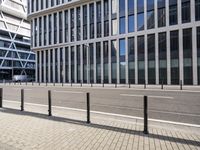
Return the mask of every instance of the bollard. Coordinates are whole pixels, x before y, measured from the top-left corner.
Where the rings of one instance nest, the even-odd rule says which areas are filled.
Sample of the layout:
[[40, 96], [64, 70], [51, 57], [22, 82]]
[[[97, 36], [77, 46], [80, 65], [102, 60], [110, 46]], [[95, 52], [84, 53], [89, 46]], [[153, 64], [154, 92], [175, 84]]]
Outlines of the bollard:
[[16, 85], [16, 82], [14, 82], [14, 85]]
[[148, 131], [148, 97], [146, 96], [144, 96], [144, 129], [143, 133], [146, 134], [150, 133]]
[[47, 85], [47, 80], [46, 82], [46, 87]]
[[93, 87], [93, 84], [91, 82], [91, 87]]
[[33, 85], [33, 80], [32, 82], [32, 87]]
[[183, 84], [182, 86], [182, 80], [180, 80], [180, 90], [184, 89], [182, 88]]
[[102, 82], [102, 87], [104, 87], [104, 79]]
[[24, 89], [21, 89], [21, 111], [24, 111]]
[[72, 80], [71, 82], [71, 88], [72, 86]]
[[20, 80], [20, 84], [21, 86], [21, 82]]
[[131, 88], [131, 85], [129, 80], [129, 88]]
[[63, 88], [63, 84], [64, 84], [62, 80], [62, 86]]
[[39, 85], [40, 87], [40, 82], [38, 83]]
[[81, 82], [81, 88], [82, 86], [82, 80]]
[[0, 108], [4, 107], [3, 106], [3, 103], [2, 105], [3, 101], [3, 88], [0, 88]]
[[48, 90], [48, 109], [49, 107], [48, 111], [48, 115], [51, 116], [52, 116], [51, 103], [51, 92], [52, 91]]
[[89, 125], [90, 121], [90, 93], [86, 93], [87, 103], [87, 122]]
[[27, 80], [26, 82], [26, 87], [27, 85]]
[[163, 89], [163, 80], [162, 82], [161, 89]]
[[144, 89], [146, 89], [146, 81], [144, 84]]
[[53, 84], [55, 87], [55, 82]]
[[116, 89], [117, 87], [117, 82], [116, 80], [115, 87]]

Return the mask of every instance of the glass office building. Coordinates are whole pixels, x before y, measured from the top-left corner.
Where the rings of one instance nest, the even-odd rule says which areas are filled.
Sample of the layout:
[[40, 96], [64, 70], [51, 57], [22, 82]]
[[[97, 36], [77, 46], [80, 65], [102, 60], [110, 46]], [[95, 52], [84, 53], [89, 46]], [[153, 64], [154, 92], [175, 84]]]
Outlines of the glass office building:
[[35, 74], [35, 53], [30, 50], [31, 41], [30, 40], [31, 33], [30, 32], [30, 24], [27, 20], [27, 0], [18, 0], [14, 1], [10, 0], [0, 0], [0, 81], [3, 80], [11, 80], [13, 75], [27, 75], [33, 78], [34, 78]]
[[28, 7], [29, 19], [31, 22], [32, 44], [32, 48], [36, 53], [36, 81], [39, 82], [89, 83], [116, 83], [123, 84], [127, 83], [136, 84], [179, 84], [181, 80], [184, 85], [196, 85], [200, 84], [200, 0], [94, 0], [47, 0], [41, 1], [33, 0], [29, 0]]

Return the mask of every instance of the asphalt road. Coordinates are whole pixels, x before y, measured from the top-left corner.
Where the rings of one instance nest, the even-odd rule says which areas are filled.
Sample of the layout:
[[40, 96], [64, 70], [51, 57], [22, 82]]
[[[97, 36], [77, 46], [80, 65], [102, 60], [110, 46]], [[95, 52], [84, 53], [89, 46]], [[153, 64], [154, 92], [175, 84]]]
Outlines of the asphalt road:
[[91, 104], [91, 110], [111, 113], [118, 114], [134, 116], [139, 117], [143, 117], [143, 96], [146, 95], [148, 96], [149, 118], [170, 121], [193, 124], [200, 124], [200, 91], [191, 89], [186, 91], [173, 90], [147, 89], [149, 90], [141, 89], [116, 88], [107, 87], [109, 88], [95, 87], [92, 88], [88, 87], [72, 87], [68, 86], [66, 87], [40, 86], [10, 85], [0, 85], [0, 87], [3, 87], [3, 99], [13, 101], [20, 101], [20, 92], [21, 88], [25, 88], [25, 103], [47, 104], [47, 97], [48, 89], [52, 91], [52, 106], [58, 106], [75, 108], [86, 109], [86, 92], [90, 92]]

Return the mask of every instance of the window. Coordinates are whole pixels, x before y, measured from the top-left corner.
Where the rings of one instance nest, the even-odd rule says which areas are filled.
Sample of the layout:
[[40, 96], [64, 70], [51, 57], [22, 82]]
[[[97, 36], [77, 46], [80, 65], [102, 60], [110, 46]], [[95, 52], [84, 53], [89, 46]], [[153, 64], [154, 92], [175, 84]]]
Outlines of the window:
[[74, 9], [72, 9], [70, 10], [71, 24], [71, 42], [75, 41], [74, 40]]
[[89, 69], [90, 67], [90, 74], [89, 72], [90, 76], [89, 74], [90, 79], [90, 83], [94, 83], [94, 48], [93, 44], [89, 44], [89, 55], [90, 59], [89, 60], [90, 64]]
[[167, 65], [166, 54], [167, 56], [166, 49], [167, 51], [166, 42], [166, 34], [164, 31], [163, 33], [159, 33], [158, 38], [158, 42], [159, 46], [158, 44], [159, 52], [159, 83], [162, 84], [167, 84]]
[[98, 42], [96, 44], [96, 75], [97, 83], [101, 83], [101, 44], [102, 43]]
[[109, 21], [104, 21], [104, 34], [105, 38], [107, 36], [109, 36]]
[[54, 13], [54, 44], [57, 44], [57, 13]]
[[193, 75], [192, 60], [192, 29], [184, 29], [183, 32], [183, 57], [184, 73], [184, 84], [191, 84], [189, 85], [193, 84]]
[[164, 27], [166, 24], [166, 13], [165, 8], [159, 8], [158, 11], [158, 27]]
[[128, 73], [129, 73], [128, 75], [129, 79], [129, 83], [134, 84], [135, 82], [135, 63], [134, 59], [135, 61], [134, 57], [135, 51], [134, 53], [135, 48], [134, 45], [135, 47], [134, 41], [134, 37], [130, 37], [129, 39], [128, 37]]
[[[78, 42], [81, 38], [81, 28], [80, 25], [81, 25], [80, 21], [81, 23], [80, 18], [81, 18], [80, 13], [80, 7], [77, 7], [77, 12], [76, 10], [77, 16], [76, 18], [77, 22], [76, 20], [77, 24], [77, 40]], [[84, 28], [84, 27], [83, 26], [83, 28]]]
[[108, 0], [104, 0], [104, 18], [107, 18], [109, 14], [109, 5]]
[[145, 71], [144, 56], [144, 51], [145, 47], [144, 42], [144, 36], [138, 36], [137, 39], [137, 43], [138, 59], [138, 83], [140, 84], [144, 84], [145, 82]]
[[104, 64], [103, 62], [104, 67], [103, 65], [104, 71], [104, 79], [103, 83], [108, 83], [108, 73], [109, 75], [108, 70], [109, 70], [108, 63], [108, 41], [104, 41], [106, 42], [103, 42], [103, 52]]
[[121, 17], [120, 20], [120, 34], [124, 34], [125, 32], [125, 17]]
[[144, 11], [144, 0], [137, 0], [137, 13], [145, 12]]
[[125, 14], [125, 0], [119, 0], [119, 13], [122, 14], [120, 15]]
[[90, 4], [90, 13], [89, 11], [90, 19], [90, 37], [91, 39], [94, 38], [94, 4], [92, 4], [94, 3]]
[[148, 12], [149, 10], [153, 10], [154, 8], [154, 0], [147, 0], [147, 8]]
[[65, 14], [65, 42], [68, 42], [68, 11], [66, 9]]
[[116, 77], [117, 73], [117, 67], [116, 58], [117, 44], [116, 40], [112, 40], [114, 41], [111, 41], [111, 75], [112, 83], [116, 83], [117, 81], [117, 75]]
[[87, 5], [84, 5], [83, 8], [83, 40], [86, 40], [87, 38]]
[[195, 15], [196, 21], [199, 21], [200, 19], [200, 0], [195, 0]]
[[158, 8], [166, 7], [165, 6], [165, 0], [157, 0], [158, 4]]
[[154, 20], [154, 11], [148, 11], [147, 14], [147, 29], [151, 29], [154, 28], [155, 25]]
[[129, 17], [128, 15], [128, 30], [129, 34], [130, 32], [134, 32], [135, 25], [134, 24], [134, 15], [130, 15]]
[[128, 0], [128, 10], [129, 14], [135, 13], [134, 12], [134, 0]]
[[113, 19], [112, 22], [112, 35], [116, 35], [118, 31], [117, 28], [118, 30], [117, 23], [117, 19]]
[[120, 62], [120, 83], [125, 83], [125, 78], [126, 80], [125, 75], [125, 71], [126, 73], [125, 68], [126, 68], [125, 65], [126, 67], [125, 58], [126, 48], [125, 43], [125, 39], [120, 39], [119, 42], [119, 48]]
[[155, 84], [155, 34], [149, 34], [147, 37], [148, 43], [147, 43], [148, 59], [148, 83], [151, 84]]
[[170, 34], [170, 54], [171, 58], [170, 56], [171, 62], [171, 84], [179, 84], [179, 32], [177, 31], [171, 31]]
[[97, 16], [97, 38], [100, 38], [102, 33], [100, 32], [102, 32], [101, 29], [101, 2], [97, 2], [97, 6], [95, 7], [97, 7], [96, 11], [97, 15], [96, 18]]
[[191, 18], [190, 11], [190, 1], [186, 1], [188, 2], [182, 2], [182, 23], [185, 23], [190, 22]]
[[177, 24], [177, 5], [172, 5], [174, 6], [169, 6], [169, 23], [170, 25], [174, 25]]
[[137, 14], [137, 30], [139, 31], [144, 30], [144, 13], [139, 13], [141, 14]]
[[49, 19], [49, 36], [48, 34], [49, 38], [49, 45], [53, 44], [51, 43], [52, 37], [51, 39], [52, 35], [52, 19], [51, 15], [47, 16], [49, 17], [48, 21]]
[[63, 41], [63, 13], [61, 12], [59, 12], [59, 43], [62, 43]]
[[112, 0], [112, 14], [116, 14], [117, 12], [117, 0]]

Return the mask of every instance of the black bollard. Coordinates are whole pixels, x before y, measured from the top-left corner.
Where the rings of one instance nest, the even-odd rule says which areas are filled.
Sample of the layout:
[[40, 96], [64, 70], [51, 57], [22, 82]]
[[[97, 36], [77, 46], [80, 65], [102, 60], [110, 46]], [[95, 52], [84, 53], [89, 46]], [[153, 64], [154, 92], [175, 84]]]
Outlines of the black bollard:
[[0, 108], [4, 107], [3, 106], [3, 88], [0, 88]]
[[183, 88], [182, 85], [183, 87], [182, 83], [182, 80], [180, 80], [180, 90], [184, 89]]
[[48, 111], [48, 115], [51, 116], [52, 116], [51, 103], [51, 92], [52, 91], [48, 90], [48, 109], [49, 107]]
[[144, 129], [143, 133], [146, 134], [150, 133], [148, 131], [148, 100], [147, 96], [144, 96]]
[[24, 89], [21, 89], [21, 111], [24, 111]]
[[87, 105], [87, 122], [89, 125], [90, 121], [90, 93], [86, 93]]
[[164, 87], [163, 84], [163, 80], [162, 82], [161, 89], [165, 88]]

